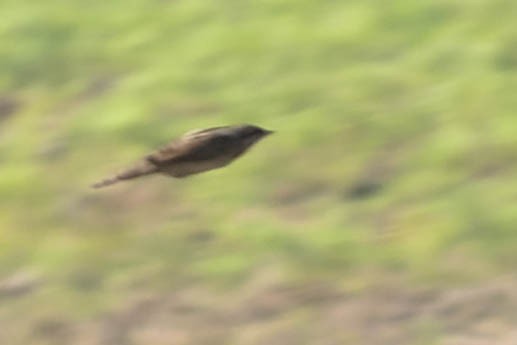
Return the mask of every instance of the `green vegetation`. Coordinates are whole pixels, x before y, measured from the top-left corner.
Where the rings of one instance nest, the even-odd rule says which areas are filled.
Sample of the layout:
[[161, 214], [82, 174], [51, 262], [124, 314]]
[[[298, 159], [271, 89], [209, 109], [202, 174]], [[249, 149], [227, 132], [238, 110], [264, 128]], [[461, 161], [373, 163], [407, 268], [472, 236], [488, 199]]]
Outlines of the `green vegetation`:
[[[97, 1], [57, 0], [17, 2], [6, 0], [0, 3], [0, 37], [0, 278], [22, 271], [38, 272], [44, 286], [26, 297], [6, 301], [9, 313], [37, 309], [33, 316], [53, 312], [79, 318], [95, 317], [119, 304], [136, 291], [165, 292], [185, 286], [238, 289], [259, 272], [271, 269], [290, 283], [324, 281], [342, 289], [362, 289], [383, 274], [408, 277], [413, 283], [444, 287], [464, 282], [482, 280], [514, 269], [517, 258], [517, 96], [517, 32], [515, 25], [517, 2], [504, 0], [282, 1], [169, 1], [127, 0]], [[89, 190], [89, 185], [181, 133], [196, 128], [247, 121], [279, 131], [229, 168], [183, 180], [150, 178], [99, 191]]]

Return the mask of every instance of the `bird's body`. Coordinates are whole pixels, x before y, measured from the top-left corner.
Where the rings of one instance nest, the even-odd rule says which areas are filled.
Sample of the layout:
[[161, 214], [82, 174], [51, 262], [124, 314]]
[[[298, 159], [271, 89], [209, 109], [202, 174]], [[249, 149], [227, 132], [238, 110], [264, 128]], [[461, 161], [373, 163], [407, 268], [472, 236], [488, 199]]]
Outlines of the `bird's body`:
[[216, 127], [187, 133], [181, 137], [172, 141], [164, 147], [148, 155], [131, 167], [111, 178], [102, 181], [93, 185], [94, 189], [110, 185], [120, 181], [157, 173], [168, 175], [176, 178], [180, 178], [226, 166], [245, 152], [258, 141], [273, 132], [252, 125]]

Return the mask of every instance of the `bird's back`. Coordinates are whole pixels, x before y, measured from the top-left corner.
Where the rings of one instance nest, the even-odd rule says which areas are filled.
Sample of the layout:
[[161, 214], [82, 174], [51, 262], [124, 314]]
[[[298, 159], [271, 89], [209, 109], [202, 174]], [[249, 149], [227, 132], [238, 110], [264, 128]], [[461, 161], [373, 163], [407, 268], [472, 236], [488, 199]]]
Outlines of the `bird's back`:
[[206, 131], [189, 134], [146, 157], [157, 166], [160, 171], [175, 177], [182, 177], [222, 167], [228, 164], [244, 152], [245, 149], [238, 142], [238, 138], [228, 134], [225, 130], [219, 130], [219, 128], [213, 131]]

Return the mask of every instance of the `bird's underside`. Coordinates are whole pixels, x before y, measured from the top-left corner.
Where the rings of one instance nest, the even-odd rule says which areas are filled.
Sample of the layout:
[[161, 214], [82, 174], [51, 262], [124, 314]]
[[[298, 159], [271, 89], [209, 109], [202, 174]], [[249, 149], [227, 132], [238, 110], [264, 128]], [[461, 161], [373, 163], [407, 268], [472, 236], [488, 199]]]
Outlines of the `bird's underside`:
[[99, 182], [93, 185], [94, 189], [111, 185], [120, 181], [132, 179], [153, 174], [164, 174], [176, 178], [180, 178], [223, 167], [231, 162], [242, 154], [254, 143], [259, 139], [251, 139], [236, 135], [232, 131], [233, 127], [217, 127], [188, 133], [182, 137], [172, 141], [164, 147], [146, 156], [131, 167], [112, 177]]

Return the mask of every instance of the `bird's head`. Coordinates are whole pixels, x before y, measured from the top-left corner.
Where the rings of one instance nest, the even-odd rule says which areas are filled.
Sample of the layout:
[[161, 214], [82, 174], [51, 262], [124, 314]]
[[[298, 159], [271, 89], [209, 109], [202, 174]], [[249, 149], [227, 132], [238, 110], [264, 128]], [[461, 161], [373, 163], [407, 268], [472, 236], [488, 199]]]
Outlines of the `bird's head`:
[[273, 134], [274, 131], [269, 130], [253, 125], [244, 124], [246, 125], [240, 125], [235, 128], [235, 134], [240, 138], [251, 145], [255, 143], [269, 135]]

